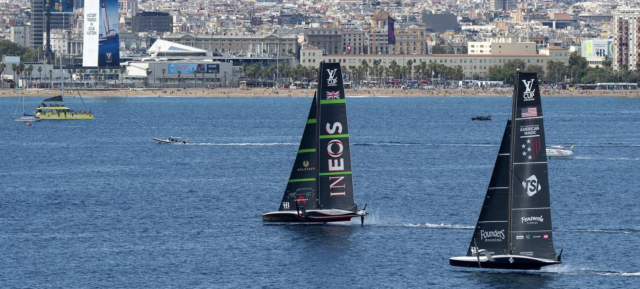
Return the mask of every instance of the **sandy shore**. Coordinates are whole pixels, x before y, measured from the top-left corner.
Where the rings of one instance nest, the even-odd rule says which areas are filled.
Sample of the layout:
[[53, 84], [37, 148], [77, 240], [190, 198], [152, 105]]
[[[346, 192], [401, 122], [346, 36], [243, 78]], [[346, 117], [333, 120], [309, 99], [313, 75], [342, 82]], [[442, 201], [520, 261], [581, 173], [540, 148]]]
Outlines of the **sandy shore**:
[[[141, 96], [186, 97], [262, 97], [266, 96], [277, 97], [311, 97], [316, 89], [281, 89], [277, 91], [262, 88], [244, 89], [227, 88], [209, 89], [187, 88], [189, 89], [128, 89], [82, 90], [65, 90], [65, 96], [74, 97], [80, 95], [84, 97], [132, 97]], [[505, 89], [501, 90], [495, 89], [447, 89], [427, 90], [413, 89], [409, 90], [393, 89], [368, 89], [346, 89], [344, 93], [348, 96], [406, 97], [438, 97], [447, 96], [451, 97], [462, 96], [512, 96], [512, 90]], [[640, 97], [640, 91], [622, 91], [596, 90], [583, 91], [571, 90], [548, 90], [542, 89], [542, 96], [603, 96], [626, 97]], [[48, 97], [60, 95], [60, 90], [37, 89], [23, 90], [10, 90], [0, 90], [0, 97], [15, 97], [19, 96], [36, 97]]]

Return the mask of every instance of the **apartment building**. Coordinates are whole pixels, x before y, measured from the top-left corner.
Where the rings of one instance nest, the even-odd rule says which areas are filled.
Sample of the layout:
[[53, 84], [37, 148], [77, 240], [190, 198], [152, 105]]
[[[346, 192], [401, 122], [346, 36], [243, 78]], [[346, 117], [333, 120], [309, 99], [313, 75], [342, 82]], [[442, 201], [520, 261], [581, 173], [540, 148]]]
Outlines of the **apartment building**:
[[614, 69], [620, 69], [624, 67], [635, 70], [640, 68], [640, 14], [640, 8], [628, 8], [626, 9], [619, 9], [613, 14], [614, 18], [615, 34], [614, 33], [615, 46], [614, 53], [615, 55], [613, 63]]
[[343, 40], [342, 27], [328, 27], [324, 26], [326, 27], [311, 28], [306, 31], [304, 35], [306, 43], [324, 50], [327, 54], [335, 54], [342, 53], [347, 50], [346, 45], [344, 45]]

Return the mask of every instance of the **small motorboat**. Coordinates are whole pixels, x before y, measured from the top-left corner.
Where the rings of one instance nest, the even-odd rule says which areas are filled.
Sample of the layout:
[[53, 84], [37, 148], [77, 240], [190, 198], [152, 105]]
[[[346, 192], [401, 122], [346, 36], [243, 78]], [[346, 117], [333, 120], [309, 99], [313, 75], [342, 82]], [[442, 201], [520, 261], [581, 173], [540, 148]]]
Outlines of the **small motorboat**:
[[553, 145], [555, 146], [550, 146], [546, 148], [546, 152], [548, 159], [568, 159], [573, 157], [573, 153], [572, 150], [575, 145], [573, 145], [568, 149], [567, 150], [565, 146], [557, 145]]
[[477, 121], [475, 120], [482, 121], [488, 121], [492, 120], [492, 116], [491, 115], [487, 115], [485, 116], [481, 116], [471, 117], [472, 121]]
[[186, 144], [186, 143], [189, 138], [187, 138], [183, 140], [179, 137], [168, 137], [167, 139], [163, 139], [153, 138], [158, 144]]

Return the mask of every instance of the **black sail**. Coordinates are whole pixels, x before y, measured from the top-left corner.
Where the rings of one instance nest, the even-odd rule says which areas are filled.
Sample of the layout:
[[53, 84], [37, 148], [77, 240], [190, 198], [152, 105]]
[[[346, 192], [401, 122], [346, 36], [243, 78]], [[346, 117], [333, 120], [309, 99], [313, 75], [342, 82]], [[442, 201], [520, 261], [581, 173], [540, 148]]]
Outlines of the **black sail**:
[[467, 254], [467, 256], [474, 256], [478, 248], [488, 250], [492, 255], [501, 254], [507, 254], [508, 247], [507, 238], [509, 228], [508, 224], [509, 210], [509, 173], [511, 142], [511, 121], [509, 120], [506, 125], [502, 140], [496, 160], [494, 168], [483, 204]]
[[318, 172], [317, 167], [317, 131], [316, 118], [317, 112], [316, 97], [314, 96], [298, 151], [290, 176], [279, 210], [281, 211], [303, 209], [317, 209], [317, 204], [318, 194], [317, 190], [318, 186], [317, 177]]
[[342, 75], [339, 63], [321, 63], [319, 71], [319, 81], [318, 94], [319, 106], [318, 125], [319, 135], [318, 156], [320, 204], [320, 209], [339, 209], [353, 211], [357, 211], [357, 206], [354, 201], [350, 153], [349, 132], [347, 118], [346, 101], [344, 92]]
[[53, 96], [55, 97], [48, 98], [42, 101], [43, 102], [61, 102], [63, 101], [63, 97], [61, 96]]
[[550, 198], [542, 107], [538, 82], [536, 73], [518, 72], [513, 99], [512, 116], [513, 120], [511, 154], [512, 170], [511, 177], [510, 234], [511, 254], [529, 256], [548, 259], [554, 259], [556, 255], [553, 243], [550, 203]]

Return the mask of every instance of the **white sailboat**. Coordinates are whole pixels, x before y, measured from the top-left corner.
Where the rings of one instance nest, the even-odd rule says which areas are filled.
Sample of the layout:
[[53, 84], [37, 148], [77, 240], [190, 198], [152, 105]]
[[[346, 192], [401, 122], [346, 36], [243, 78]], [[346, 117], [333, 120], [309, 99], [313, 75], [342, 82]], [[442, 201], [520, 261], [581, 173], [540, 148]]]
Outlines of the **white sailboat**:
[[[40, 121], [40, 119], [34, 115], [32, 114], [27, 114], [25, 110], [25, 97], [23, 96], [19, 98], [18, 103], [14, 112], [14, 121], [25, 122], [33, 122]], [[21, 101], [22, 103], [22, 116], [18, 117], [17, 116], [18, 109], [20, 104]]]

